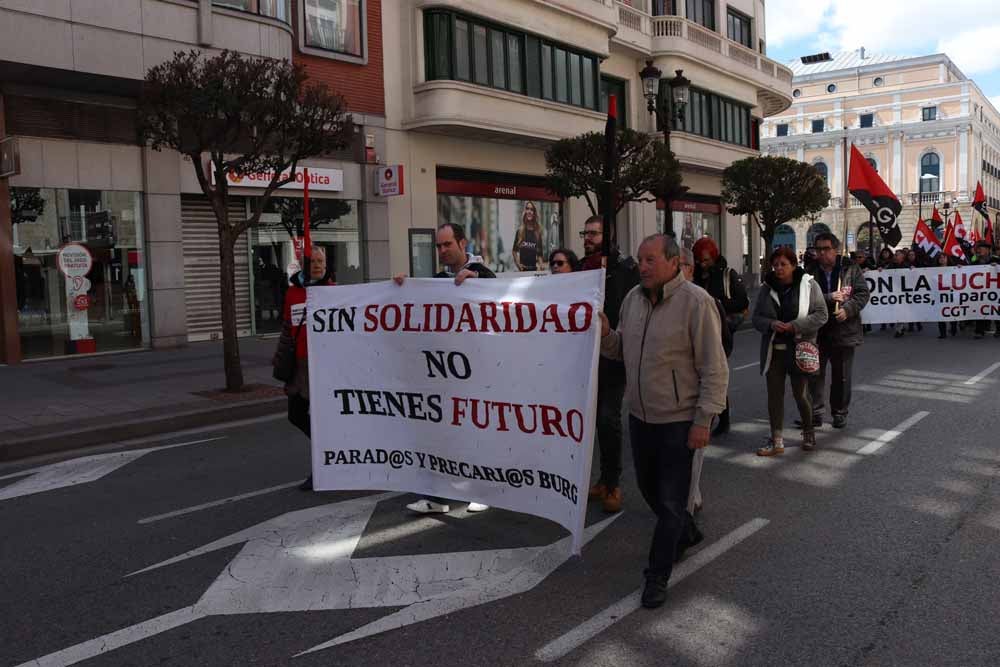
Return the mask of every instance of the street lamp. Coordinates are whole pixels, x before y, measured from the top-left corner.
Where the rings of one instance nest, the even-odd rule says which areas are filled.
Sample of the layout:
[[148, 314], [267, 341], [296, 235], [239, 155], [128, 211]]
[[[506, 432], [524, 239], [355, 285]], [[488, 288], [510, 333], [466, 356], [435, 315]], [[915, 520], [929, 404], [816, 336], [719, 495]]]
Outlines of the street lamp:
[[[671, 97], [670, 112], [665, 119], [662, 114], [662, 110], [657, 103], [658, 93], [662, 75], [662, 71], [654, 66], [652, 59], [646, 61], [646, 66], [640, 71], [639, 75], [642, 81], [644, 96], [647, 102], [647, 109], [650, 114], [654, 115], [663, 132], [665, 145], [671, 153], [671, 129], [673, 122], [682, 120], [689, 100], [691, 82], [683, 75], [683, 69], [675, 70], [675, 77], [669, 80], [668, 84], [670, 88]], [[665, 203], [665, 210], [672, 230], [672, 216], [671, 203], [668, 199]], [[682, 187], [681, 192], [688, 190]]]
[[928, 183], [931, 180], [938, 178], [935, 174], [926, 173], [920, 176], [920, 184], [918, 196], [918, 215], [919, 219], [923, 219], [922, 212], [922, 207], [923, 195], [925, 191], [924, 185]]

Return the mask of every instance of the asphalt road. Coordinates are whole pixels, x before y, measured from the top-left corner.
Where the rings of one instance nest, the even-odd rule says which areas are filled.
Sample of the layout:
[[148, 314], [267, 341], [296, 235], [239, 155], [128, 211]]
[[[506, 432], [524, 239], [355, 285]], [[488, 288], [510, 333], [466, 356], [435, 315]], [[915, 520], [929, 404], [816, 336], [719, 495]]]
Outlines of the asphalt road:
[[[639, 585], [653, 519], [634, 487], [631, 461], [626, 457], [625, 511], [611, 522], [593, 505], [588, 520], [595, 533], [581, 559], [551, 560], [552, 546], [567, 534], [544, 520], [505, 511], [413, 518], [402, 508], [414, 496], [300, 492], [292, 486], [307, 473], [307, 442], [283, 420], [264, 420], [223, 430], [176, 434], [126, 449], [0, 468], [0, 564], [0, 664], [173, 665], [520, 665], [545, 662], [563, 665], [1000, 665], [1000, 482], [999, 420], [1000, 340], [938, 339], [933, 324], [920, 334], [893, 341], [888, 332], [871, 335], [856, 359], [854, 405], [847, 430], [821, 429], [816, 453], [799, 451], [790, 399], [786, 412], [789, 446], [783, 458], [761, 459], [751, 453], [766, 437], [765, 391], [756, 370], [757, 334], [741, 332], [731, 364], [735, 431], [711, 444], [702, 481], [705, 509], [699, 518], [707, 539], [677, 570], [667, 605], [658, 611], [636, 610], [628, 599]], [[136, 572], [195, 550], [195, 554], [140, 573]], [[342, 643], [295, 657], [338, 638]]]

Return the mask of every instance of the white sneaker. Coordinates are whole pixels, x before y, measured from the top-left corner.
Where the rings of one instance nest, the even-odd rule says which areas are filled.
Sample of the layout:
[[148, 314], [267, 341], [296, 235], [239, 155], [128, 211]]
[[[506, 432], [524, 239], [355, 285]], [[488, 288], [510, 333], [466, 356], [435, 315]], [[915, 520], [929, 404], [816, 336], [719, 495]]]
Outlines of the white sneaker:
[[422, 499], [407, 505], [406, 508], [414, 512], [422, 514], [443, 513], [448, 513], [450, 510], [450, 505], [437, 503], [427, 499]]
[[473, 502], [467, 506], [467, 511], [471, 513], [475, 513], [485, 511], [489, 509], [489, 505]]

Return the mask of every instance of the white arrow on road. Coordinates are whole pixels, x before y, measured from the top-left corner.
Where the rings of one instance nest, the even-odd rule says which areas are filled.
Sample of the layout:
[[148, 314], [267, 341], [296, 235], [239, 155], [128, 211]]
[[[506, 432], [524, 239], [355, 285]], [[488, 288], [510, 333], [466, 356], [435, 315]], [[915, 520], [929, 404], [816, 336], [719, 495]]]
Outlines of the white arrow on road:
[[30, 475], [26, 478], [0, 489], [0, 501], [96, 481], [151, 452], [169, 449], [218, 440], [226, 436], [211, 438], [150, 448], [86, 456], [7, 475], [0, 479]]
[[[24, 665], [70, 665], [208, 616], [237, 614], [402, 606], [406, 608], [305, 651], [313, 652], [531, 590], [571, 556], [571, 536], [546, 546], [450, 553], [363, 558], [351, 558], [378, 503], [401, 494], [387, 493], [291, 512], [138, 571], [129, 576], [143, 573], [243, 542], [244, 546], [195, 604], [51, 654]], [[586, 544], [622, 514], [618, 514], [585, 529]]]

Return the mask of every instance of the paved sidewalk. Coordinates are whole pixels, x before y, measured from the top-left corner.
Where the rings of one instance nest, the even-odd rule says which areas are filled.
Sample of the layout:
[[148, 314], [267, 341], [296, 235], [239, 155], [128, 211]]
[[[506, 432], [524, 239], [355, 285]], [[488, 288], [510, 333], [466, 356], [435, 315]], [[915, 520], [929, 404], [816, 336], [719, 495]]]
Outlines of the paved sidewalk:
[[285, 399], [279, 383], [271, 379], [271, 358], [276, 342], [274, 338], [246, 338], [239, 341], [246, 385], [257, 385], [256, 390], [234, 396], [215, 393], [223, 388], [222, 342], [196, 343], [183, 348], [21, 363], [16, 366], [0, 366], [0, 461], [9, 461], [35, 455], [61, 451], [284, 411]]

